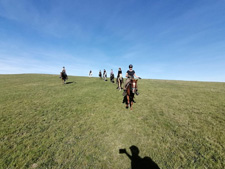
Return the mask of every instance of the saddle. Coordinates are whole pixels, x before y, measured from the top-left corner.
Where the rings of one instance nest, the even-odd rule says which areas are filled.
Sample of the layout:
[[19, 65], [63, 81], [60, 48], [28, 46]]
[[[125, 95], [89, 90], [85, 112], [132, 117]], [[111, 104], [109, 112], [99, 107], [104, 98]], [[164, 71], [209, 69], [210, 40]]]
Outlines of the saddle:
[[128, 87], [129, 85], [130, 87], [131, 81], [133, 78], [130, 78], [132, 79], [126, 84], [125, 89], [129, 88]]

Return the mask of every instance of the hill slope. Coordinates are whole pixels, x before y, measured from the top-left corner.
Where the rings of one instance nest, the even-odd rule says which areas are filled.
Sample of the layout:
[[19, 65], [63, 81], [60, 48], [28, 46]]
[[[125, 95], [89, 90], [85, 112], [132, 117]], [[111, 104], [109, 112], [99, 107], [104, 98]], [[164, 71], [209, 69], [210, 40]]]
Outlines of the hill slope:
[[128, 152], [131, 145], [137, 146], [140, 151], [140, 157], [149, 156], [161, 168], [225, 168], [225, 89], [225, 83], [190, 82], [157, 80], [138, 80], [140, 95], [136, 97], [133, 111], [127, 110], [122, 102], [122, 92], [116, 91], [116, 85], [96, 78], [78, 77], [69, 77], [70, 84], [62, 85], [58, 76], [50, 75], [0, 75], [1, 80], [0, 85], [0, 131], [0, 167], [5, 168], [66, 168], [127, 169], [132, 164], [125, 154], [119, 154], [119, 148], [126, 148]]

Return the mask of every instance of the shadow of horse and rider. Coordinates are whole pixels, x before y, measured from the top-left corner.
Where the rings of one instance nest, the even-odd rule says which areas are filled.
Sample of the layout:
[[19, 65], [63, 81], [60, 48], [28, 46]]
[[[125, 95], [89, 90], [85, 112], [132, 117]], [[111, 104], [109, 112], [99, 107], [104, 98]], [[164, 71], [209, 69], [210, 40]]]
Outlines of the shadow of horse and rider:
[[139, 155], [139, 151], [140, 152], [137, 146], [133, 145], [130, 147], [131, 155], [125, 150], [127, 149], [119, 149], [119, 153], [122, 154], [126, 154], [127, 156], [131, 161], [131, 169], [160, 169], [159, 167], [150, 157], [146, 156], [143, 158], [142, 159]]

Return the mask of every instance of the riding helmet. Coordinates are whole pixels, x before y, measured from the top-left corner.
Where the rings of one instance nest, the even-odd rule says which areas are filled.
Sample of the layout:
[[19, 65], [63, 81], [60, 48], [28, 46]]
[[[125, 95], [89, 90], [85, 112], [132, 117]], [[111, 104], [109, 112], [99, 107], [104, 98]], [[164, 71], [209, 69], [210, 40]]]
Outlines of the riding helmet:
[[133, 65], [131, 64], [130, 63], [129, 68], [133, 68]]

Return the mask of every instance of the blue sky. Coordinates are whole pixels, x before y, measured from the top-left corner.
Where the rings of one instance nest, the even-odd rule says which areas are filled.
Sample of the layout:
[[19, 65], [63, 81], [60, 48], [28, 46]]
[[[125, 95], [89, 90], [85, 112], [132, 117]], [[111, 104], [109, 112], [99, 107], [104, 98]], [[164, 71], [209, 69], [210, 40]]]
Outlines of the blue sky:
[[0, 0], [0, 70], [2, 74], [37, 73], [58, 74], [65, 65], [68, 74], [78, 76], [87, 76], [90, 69], [96, 77], [99, 70], [106, 69], [109, 73], [112, 68], [116, 74], [119, 67], [121, 67], [124, 75], [130, 63], [132, 63], [137, 75], [143, 78], [200, 81], [216, 81], [225, 82], [225, 0], [116, 0], [37, 0]]

